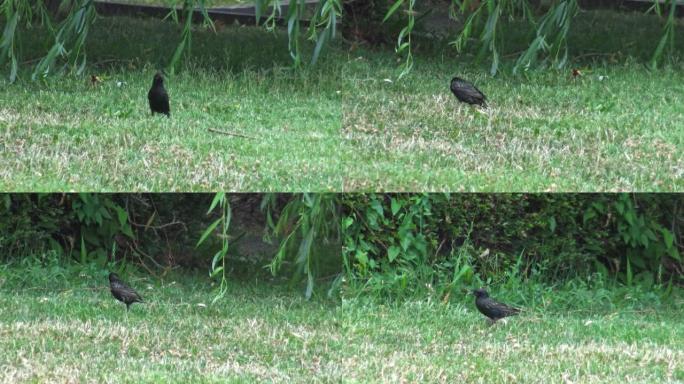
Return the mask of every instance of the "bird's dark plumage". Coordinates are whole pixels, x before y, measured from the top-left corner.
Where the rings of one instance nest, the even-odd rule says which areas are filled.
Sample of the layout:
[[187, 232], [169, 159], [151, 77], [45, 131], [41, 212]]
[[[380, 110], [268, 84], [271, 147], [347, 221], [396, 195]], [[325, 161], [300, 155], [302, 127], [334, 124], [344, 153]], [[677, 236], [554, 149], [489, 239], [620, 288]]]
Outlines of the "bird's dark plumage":
[[149, 104], [152, 114], [157, 113], [165, 114], [168, 118], [170, 116], [169, 97], [167, 92], [164, 86], [164, 81], [163, 77], [161, 73], [156, 73], [154, 77], [153, 84], [151, 88], [148, 93], [148, 98]]
[[142, 298], [136, 291], [129, 287], [122, 281], [116, 273], [110, 273], [109, 275], [110, 289], [113, 296], [118, 300], [126, 304], [128, 310], [131, 304], [137, 302], [141, 303], [143, 302]]
[[451, 81], [450, 89], [459, 101], [473, 105], [478, 105], [482, 107], [487, 107], [487, 103], [486, 96], [478, 89], [474, 85], [467, 81], [458, 77], [454, 77]]
[[472, 291], [476, 298], [476, 306], [480, 312], [493, 321], [496, 321], [505, 317], [516, 315], [520, 312], [520, 310], [496, 301], [490, 298], [488, 292], [482, 288]]

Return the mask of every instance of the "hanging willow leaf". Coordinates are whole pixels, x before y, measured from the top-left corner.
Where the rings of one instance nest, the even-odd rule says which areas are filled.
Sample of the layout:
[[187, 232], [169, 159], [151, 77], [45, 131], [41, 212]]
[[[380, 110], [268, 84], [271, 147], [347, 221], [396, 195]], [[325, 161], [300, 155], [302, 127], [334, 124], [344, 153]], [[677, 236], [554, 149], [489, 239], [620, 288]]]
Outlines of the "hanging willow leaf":
[[539, 21], [536, 30], [536, 35], [526, 50], [519, 57], [513, 69], [514, 74], [518, 72], [520, 68], [529, 68], [535, 64], [539, 59], [542, 53], [548, 53], [550, 57], [557, 67], [562, 67], [567, 63], [568, 54], [567, 39], [570, 31], [571, 21], [577, 13], [579, 8], [576, 0], [565, 0], [553, 5]]
[[220, 217], [210, 224], [201, 235], [196, 246], [202, 244], [220, 225], [221, 231], [221, 248], [213, 255], [210, 272], [210, 277], [213, 278], [220, 276], [220, 285], [212, 303], [214, 303], [223, 298], [227, 290], [226, 261], [228, 254], [229, 247], [228, 230], [230, 226], [232, 215], [230, 204], [228, 200], [223, 192], [219, 192], [215, 196], [207, 213], [210, 214], [217, 206], [221, 208], [221, 213]]
[[93, 0], [81, 0], [76, 2], [71, 12], [60, 25], [54, 38], [54, 42], [47, 55], [40, 60], [36, 66], [32, 75], [34, 80], [39, 76], [45, 76], [55, 69], [57, 59], [61, 57], [66, 58], [67, 64], [62, 68], [66, 69], [69, 66], [76, 69], [77, 73], [85, 68], [85, 42], [88, 34], [89, 28], [95, 20], [96, 15]]
[[285, 205], [280, 213], [279, 218], [274, 230], [274, 234], [281, 239], [278, 250], [268, 266], [272, 274], [276, 274], [281, 268], [286, 259], [290, 258], [294, 267], [290, 280], [292, 284], [300, 282], [304, 276], [306, 283], [305, 296], [308, 300], [312, 296], [319, 260], [323, 255], [321, 246], [330, 240], [338, 241], [341, 237], [337, 198], [335, 194], [302, 194], [294, 197]]
[[[655, 69], [665, 50], [669, 42], [669, 47], [668, 52], [674, 52], [674, 40], [675, 32], [674, 27], [677, 2], [673, 0], [668, 0], [670, 8], [667, 20], [663, 30], [663, 34], [654, 52], [649, 64], [651, 68]], [[657, 10], [658, 14], [660, 14], [660, 10], [658, 5]]]
[[[500, 33], [500, 16], [519, 17], [535, 27], [535, 33], [526, 49], [517, 59], [514, 69], [529, 68], [543, 60], [550, 60], [558, 67], [564, 66], [568, 59], [567, 39], [573, 18], [578, 12], [577, 0], [554, 0], [547, 12], [536, 20], [529, 0], [451, 0], [450, 12], [452, 16], [468, 14], [462, 30], [451, 44], [460, 52], [466, 47], [473, 36], [478, 36], [479, 60], [488, 57], [491, 61], [490, 73], [498, 73], [502, 47], [506, 37]], [[6, 22], [0, 40], [0, 65], [8, 63], [10, 81], [16, 80], [21, 60], [16, 49], [20, 45], [21, 36], [17, 31], [38, 19], [48, 31], [52, 40], [46, 52], [33, 69], [32, 80], [67, 68], [79, 73], [85, 70], [87, 63], [85, 44], [90, 27], [95, 21], [96, 14], [93, 0], [63, 0], [59, 2], [59, 15], [67, 15], [54, 25], [44, 1], [4, 0], [0, 4], [0, 9]], [[318, 0], [307, 30], [302, 30], [301, 23], [306, 14], [306, 0], [291, 0], [285, 18], [288, 41], [288, 48], [294, 67], [300, 67], [303, 60], [300, 39], [307, 33], [308, 38], [315, 41], [310, 62], [315, 65], [326, 46], [336, 37], [336, 24], [342, 14], [343, 0]], [[388, 0], [388, 9], [382, 21], [387, 21], [403, 7], [407, 8], [408, 20], [397, 37], [396, 52], [404, 56], [399, 77], [406, 75], [413, 68], [412, 35], [417, 19], [415, 15], [416, 0]], [[180, 40], [166, 66], [171, 74], [184, 55], [191, 56], [192, 17], [195, 11], [200, 13], [205, 27], [215, 29], [206, 5], [206, 0], [175, 0], [174, 5], [183, 1], [184, 22]], [[648, 10], [660, 14], [669, 7], [668, 16], [650, 62], [651, 67], [657, 66], [664, 56], [674, 52], [676, 0], [667, 0], [661, 5], [658, 0], [653, 0], [653, 6]], [[261, 24], [268, 30], [274, 30], [278, 19], [282, 16], [282, 0], [255, 0], [255, 13], [257, 24]], [[181, 23], [175, 5], [164, 18]], [[261, 22], [267, 11], [266, 20]]]
[[[414, 62], [411, 47], [411, 35], [415, 25], [415, 15], [414, 11], [415, 7], [415, 0], [408, 0], [408, 24], [401, 30], [397, 40], [397, 45], [396, 52], [399, 53], [406, 51], [406, 58], [401, 68], [401, 71], [398, 77], [401, 78], [409, 73], [413, 67]], [[385, 21], [390, 16], [389, 12], [393, 12], [397, 10], [390, 10], [385, 18]], [[403, 0], [399, 0], [395, 5], [402, 3], [403, 3]]]
[[404, 0], [397, 0], [387, 12], [383, 20], [383, 22], [386, 22], [399, 8], [404, 2]]
[[[338, 14], [341, 14], [342, 4], [342, 0], [321, 0], [318, 4], [314, 13], [314, 18], [309, 27], [309, 33], [312, 38], [315, 37], [316, 43], [311, 60], [311, 64], [315, 64], [317, 61], [322, 50], [336, 35], [336, 26]], [[323, 30], [317, 35], [316, 35], [318, 27], [323, 28]]]

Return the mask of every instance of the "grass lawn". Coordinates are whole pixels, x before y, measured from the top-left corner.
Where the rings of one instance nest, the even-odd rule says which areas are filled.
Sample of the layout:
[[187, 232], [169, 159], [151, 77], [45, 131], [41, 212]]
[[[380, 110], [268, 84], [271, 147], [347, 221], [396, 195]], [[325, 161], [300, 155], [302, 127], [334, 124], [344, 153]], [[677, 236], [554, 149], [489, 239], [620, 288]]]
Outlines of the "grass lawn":
[[[285, 67], [290, 64], [286, 38], [253, 28], [223, 27], [218, 34], [206, 32], [195, 34], [192, 45], [194, 60], [166, 81], [171, 100], [171, 119], [150, 115], [146, 96], [156, 69], [172, 54], [180, 35], [179, 28], [170, 23], [126, 18], [106, 18], [97, 23], [88, 47], [92, 65], [83, 76], [51, 77], [44, 82], [5, 84], [0, 88], [0, 164], [0, 189], [39, 191], [132, 191], [224, 190], [241, 191], [340, 191], [342, 183], [341, 159], [333, 154], [340, 150], [341, 104], [334, 78], [327, 74], [338, 66], [329, 62], [322, 68], [294, 73]], [[250, 136], [245, 138], [212, 133], [209, 128]], [[104, 81], [95, 87], [90, 84], [90, 74], [100, 75]]]
[[[468, 69], [461, 71], [468, 79], [473, 79], [491, 100], [490, 110], [485, 113], [457, 102], [449, 92], [447, 76], [435, 77], [435, 73], [446, 74], [453, 65], [424, 63], [401, 84], [384, 83], [381, 78], [390, 76], [390, 70], [379, 70], [377, 65], [359, 63], [355, 78], [360, 95], [357, 99], [345, 98], [345, 138], [361, 153], [361, 159], [347, 176], [345, 190], [518, 191], [679, 191], [684, 189], [684, 94], [684, 73], [681, 69], [650, 72], [638, 65], [596, 68], [595, 72], [576, 82], [570, 80], [566, 72], [534, 75], [528, 80], [499, 77], [493, 79]], [[597, 76], [605, 76], [607, 80], [599, 81]]]
[[[451, 49], [425, 49], [426, 53], [417, 53], [414, 70], [401, 81], [393, 81], [397, 59], [391, 54], [361, 49], [356, 51], [343, 76], [353, 85], [344, 96], [344, 135], [356, 149], [360, 158], [349, 172], [345, 182], [345, 190], [580, 191], [684, 190], [684, 64], [680, 61], [653, 72], [643, 64], [651, 55], [660, 30], [651, 16], [602, 12], [584, 12], [576, 19], [570, 41], [572, 66], [581, 68], [583, 76], [574, 81], [570, 69], [529, 72], [516, 77], [505, 71], [493, 78], [488, 75], [488, 67], [473, 64], [471, 58], [454, 56]], [[470, 80], [488, 96], [491, 108], [485, 113], [458, 102], [448, 89], [453, 74]], [[511, 26], [506, 32], [514, 43], [508, 50], [521, 51], [528, 35]], [[684, 39], [677, 39], [677, 50], [684, 53]], [[504, 69], [512, 67], [511, 62], [503, 62]]]
[[[193, 35], [192, 60], [167, 80], [173, 118], [150, 117], [145, 96], [153, 74], [172, 54], [180, 35], [178, 26], [152, 19], [103, 18], [95, 25], [88, 42], [89, 66], [83, 76], [52, 77], [40, 82], [21, 81], [0, 86], [0, 186], [1, 190], [176, 191], [182, 190], [279, 191], [443, 191], [684, 191], [684, 63], [676, 60], [653, 72], [644, 64], [659, 37], [660, 25], [655, 17], [594, 11], [580, 14], [573, 27], [570, 59], [585, 75], [571, 80], [570, 70], [532, 71], [515, 77], [505, 70], [495, 78], [488, 75], [488, 68], [438, 42], [417, 38], [416, 66], [405, 79], [396, 80], [397, 59], [391, 50], [336, 44], [316, 67], [297, 72], [287, 69], [290, 64], [286, 36], [248, 27], [220, 26], [218, 34], [199, 32]], [[449, 79], [456, 73], [474, 82], [490, 97], [491, 109], [485, 113], [458, 103], [448, 90]], [[505, 32], [515, 38], [506, 49], [519, 52], [529, 35], [514, 24]], [[31, 57], [38, 57], [42, 45], [30, 37], [21, 48]], [[249, 139], [208, 132], [212, 128], [253, 137]], [[89, 82], [90, 73], [100, 75], [105, 81], [94, 88]], [[675, 39], [677, 52], [684, 52], [684, 39]]]
[[298, 293], [284, 293], [277, 287], [234, 283], [224, 299], [211, 306], [211, 289], [198, 279], [167, 280], [163, 283], [134, 279], [130, 282], [146, 297], [147, 304], [135, 304], [126, 318], [125, 307], [110, 296], [104, 275], [94, 281], [85, 276], [59, 287], [28, 286], [21, 288], [2, 286], [0, 293], [0, 382], [256, 382], [465, 382], [510, 383], [514, 382], [591, 383], [684, 382], [684, 324], [679, 311], [661, 309], [545, 312], [528, 308], [528, 313], [488, 328], [469, 297], [447, 306], [438, 302], [416, 301], [393, 305], [372, 304], [358, 298], [338, 304], [317, 300], [305, 302]]

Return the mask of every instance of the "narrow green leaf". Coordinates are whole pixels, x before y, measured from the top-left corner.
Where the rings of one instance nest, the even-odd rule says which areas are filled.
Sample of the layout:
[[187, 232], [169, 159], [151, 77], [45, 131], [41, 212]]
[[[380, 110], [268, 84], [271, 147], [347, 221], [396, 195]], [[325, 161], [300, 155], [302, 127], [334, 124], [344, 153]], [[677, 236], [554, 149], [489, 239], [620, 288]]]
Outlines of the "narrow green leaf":
[[218, 192], [214, 197], [207, 212], [207, 214], [211, 213], [216, 206], [225, 199], [225, 192]]
[[220, 250], [216, 252], [212, 259], [211, 269], [212, 271], [215, 270], [218, 263], [218, 262], [222, 260], [224, 256], [223, 250]]
[[222, 272], [223, 272], [224, 268], [223, 266], [219, 266], [218, 268], [214, 269], [212, 269], [212, 271], [210, 275], [211, 278], [213, 278], [217, 276]]
[[396, 1], [393, 5], [387, 12], [383, 20], [383, 23], [389, 19], [401, 6], [404, 2], [404, 0], [396, 0]]
[[220, 219], [215, 220], [203, 233], [197, 243], [196, 246], [197, 247], [202, 244], [205, 240], [215, 229], [223, 220], [223, 218], [218, 218]]
[[296, 263], [300, 264], [306, 262], [310, 255], [311, 250], [311, 246], [313, 242], [314, 233], [314, 229], [310, 228], [307, 234], [300, 244], [300, 245], [296, 260]]

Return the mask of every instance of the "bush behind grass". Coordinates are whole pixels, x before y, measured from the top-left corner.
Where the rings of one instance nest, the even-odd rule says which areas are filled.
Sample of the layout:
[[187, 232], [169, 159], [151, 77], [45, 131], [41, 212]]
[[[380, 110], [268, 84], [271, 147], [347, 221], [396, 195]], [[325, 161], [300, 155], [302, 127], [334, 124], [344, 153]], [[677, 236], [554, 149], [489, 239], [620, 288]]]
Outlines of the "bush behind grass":
[[428, 293], [447, 298], [465, 286], [502, 285], [516, 292], [519, 283], [562, 284], [575, 278], [586, 279], [595, 274], [629, 285], [682, 284], [681, 275], [682, 262], [681, 249], [673, 240], [680, 237], [680, 217], [677, 211], [683, 200], [679, 194], [560, 194], [349, 194], [342, 197], [344, 238], [342, 251], [347, 284], [351, 291], [393, 299]]
[[[574, 278], [586, 279], [594, 274], [629, 285], [682, 284], [681, 224], [681, 194], [407, 194], [195, 195], [83, 194], [62, 195], [10, 194], [2, 196], [0, 228], [0, 248], [5, 249], [2, 260], [32, 263], [30, 255], [39, 254], [103, 266], [114, 261], [141, 265], [149, 271], [183, 267], [205, 269], [212, 265], [212, 276], [243, 269], [248, 276], [267, 264], [270, 273], [291, 279], [293, 285], [306, 280], [308, 297], [316, 281], [332, 281], [331, 294], [343, 287], [344, 292], [395, 299], [425, 295], [447, 298], [464, 287], [501, 285], [515, 292], [517, 282], [537, 282], [549, 285], [561, 284]], [[222, 208], [209, 216], [204, 213], [209, 205]]]

